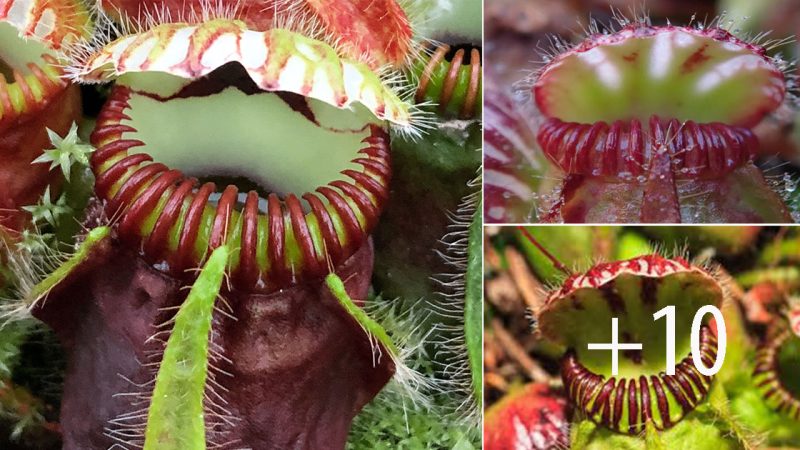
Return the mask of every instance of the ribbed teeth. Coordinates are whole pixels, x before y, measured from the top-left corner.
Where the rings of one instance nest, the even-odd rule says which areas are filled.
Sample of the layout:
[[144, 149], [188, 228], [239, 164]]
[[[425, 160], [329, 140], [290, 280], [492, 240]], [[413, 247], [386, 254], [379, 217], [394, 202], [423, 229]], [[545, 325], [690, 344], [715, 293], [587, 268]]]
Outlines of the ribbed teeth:
[[756, 366], [753, 372], [753, 382], [760, 391], [764, 399], [771, 408], [795, 420], [800, 420], [800, 399], [787, 389], [781, 380], [780, 368], [778, 362], [779, 353], [783, 345], [792, 340], [800, 339], [787, 329], [760, 347], [756, 355]]
[[33, 63], [26, 65], [31, 73], [24, 75], [20, 70], [12, 69], [13, 83], [8, 83], [4, 77], [0, 75], [0, 125], [11, 122], [23, 115], [40, 111], [52, 100], [53, 96], [65, 88], [67, 84], [60, 78], [59, 71], [52, 64], [56, 63], [53, 58], [46, 56], [45, 60], [49, 63], [40, 66]]
[[[675, 375], [668, 375], [664, 372], [648, 376], [642, 375], [637, 378], [606, 378], [590, 371], [578, 361], [577, 356], [571, 352], [562, 359], [561, 373], [568, 395], [575, 406], [595, 422], [622, 433], [637, 434], [644, 430], [647, 422], [651, 422], [656, 429], [663, 430], [672, 427], [703, 401], [711, 386], [713, 379], [700, 373], [694, 365], [691, 355], [683, 359], [675, 368]], [[717, 340], [708, 327], [702, 327], [700, 337], [701, 360], [709, 367], [716, 360]]]

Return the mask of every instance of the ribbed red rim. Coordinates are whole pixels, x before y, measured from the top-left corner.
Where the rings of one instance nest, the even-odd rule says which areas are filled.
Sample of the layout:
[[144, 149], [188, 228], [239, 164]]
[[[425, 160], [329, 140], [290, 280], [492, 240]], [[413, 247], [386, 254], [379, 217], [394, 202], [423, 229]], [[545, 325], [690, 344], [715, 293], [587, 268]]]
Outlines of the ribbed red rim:
[[778, 362], [778, 353], [787, 340], [796, 338], [792, 332], [786, 330], [761, 345], [756, 354], [756, 364], [753, 374], [756, 386], [764, 398], [775, 410], [788, 416], [795, 420], [800, 421], [800, 401], [783, 383], [780, 378], [780, 368]]
[[654, 115], [649, 121], [649, 129], [645, 130], [641, 122], [635, 118], [629, 122], [617, 121], [610, 125], [604, 122], [589, 124], [566, 122], [550, 117], [540, 127], [537, 138], [546, 156], [566, 173], [591, 176], [630, 177], [648, 176], [658, 152], [667, 152], [675, 179], [682, 179], [722, 176], [753, 160], [758, 149], [758, 139], [750, 129], [717, 123], [700, 124], [690, 121], [682, 123], [676, 119], [665, 121]]
[[[240, 240], [238, 263], [232, 270], [232, 280], [239, 289], [271, 291], [290, 285], [306, 277], [319, 277], [329, 272], [329, 268], [348, 258], [362, 245], [373, 228], [388, 197], [388, 185], [391, 177], [389, 135], [378, 126], [370, 125], [370, 136], [362, 140], [366, 145], [352, 162], [363, 167], [360, 171], [349, 169], [341, 171], [352, 181], [337, 180], [301, 195], [289, 194], [282, 199], [271, 193], [267, 199], [267, 211], [263, 213], [258, 210], [258, 193], [249, 191], [241, 212], [240, 230], [230, 229], [240, 189], [232, 185], [226, 186], [214, 207], [208, 198], [218, 190], [214, 183], [200, 184], [197, 180], [153, 160], [147, 153], [130, 151], [136, 147], [146, 146], [145, 142], [125, 138], [124, 134], [136, 132], [135, 128], [122, 122], [130, 119], [126, 114], [132, 92], [128, 87], [116, 86], [99, 116], [91, 141], [97, 148], [90, 161], [96, 178], [95, 194], [105, 203], [105, 213], [117, 223], [121, 240], [140, 247], [145, 259], [154, 264], [166, 263], [166, 271], [175, 276], [198, 265], [212, 249], [229, 241], [238, 233]], [[213, 219], [206, 247], [200, 255], [195, 247], [203, 216], [209, 214], [209, 208], [213, 208]], [[179, 241], [176, 249], [168, 250], [168, 240], [175, 227], [179, 228]], [[142, 228], [148, 218], [152, 221], [158, 204], [163, 204], [150, 231], [143, 233]], [[293, 264], [288, 255], [290, 251], [301, 254], [301, 261]], [[311, 212], [304, 213], [299, 197], [306, 200]]]
[[[62, 73], [58, 68], [59, 64], [51, 55], [43, 55], [43, 59], [47, 67], [38, 65], [32, 62], [25, 66], [32, 72], [27, 75], [22, 74], [17, 68], [12, 68], [13, 83], [8, 83], [4, 77], [0, 75], [0, 132], [8, 128], [30, 116], [38, 113], [45, 109], [52, 100], [68, 86], [68, 82], [61, 77]], [[12, 87], [19, 90], [22, 95], [23, 102], [21, 108], [12, 102], [10, 91]]]
[[[440, 84], [440, 91], [435, 99], [440, 114], [445, 114], [449, 108], [458, 109], [458, 117], [462, 119], [470, 119], [479, 114], [482, 72], [481, 53], [479, 48], [475, 47], [469, 48], [469, 57], [467, 57], [467, 50], [463, 48], [458, 48], [449, 62], [446, 57], [451, 48], [449, 44], [441, 44], [435, 49], [422, 69], [419, 78], [414, 100], [419, 104], [425, 101], [429, 85]], [[461, 76], [463, 66], [469, 66], [469, 75], [465, 78]], [[463, 96], [453, 95], [463, 85]]]
[[[637, 378], [610, 378], [594, 373], [581, 364], [574, 352], [570, 352], [562, 359], [561, 373], [568, 396], [574, 405], [594, 421], [622, 433], [637, 434], [643, 431], [647, 422], [652, 422], [657, 429], [668, 429], [674, 425], [673, 419], [677, 417], [679, 420], [692, 410], [701, 402], [710, 389], [712, 378], [699, 372], [693, 363], [691, 354], [676, 365], [675, 375], [668, 375], [664, 372], [648, 376], [643, 375]], [[702, 362], [708, 367], [712, 366], [716, 357], [717, 347], [717, 340], [707, 327], [702, 327], [700, 335], [700, 349]], [[670, 411], [670, 404], [677, 405], [681, 411]], [[622, 427], [623, 417], [629, 427]], [[674, 402], [669, 401], [668, 396], [672, 397]]]

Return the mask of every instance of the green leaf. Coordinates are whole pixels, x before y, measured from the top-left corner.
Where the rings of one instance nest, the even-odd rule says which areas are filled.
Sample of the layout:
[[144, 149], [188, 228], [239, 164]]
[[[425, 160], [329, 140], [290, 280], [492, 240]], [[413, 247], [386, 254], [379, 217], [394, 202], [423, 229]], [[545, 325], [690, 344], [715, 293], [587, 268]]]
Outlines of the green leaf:
[[105, 239], [110, 238], [110, 227], [99, 227], [91, 230], [73, 255], [59, 266], [49, 275], [33, 287], [27, 300], [34, 302], [42, 298], [54, 287], [65, 279], [76, 268], [90, 256], [90, 255]]
[[476, 403], [480, 406], [482, 402], [483, 369], [482, 356], [482, 315], [483, 311], [482, 292], [482, 244], [483, 234], [482, 227], [481, 202], [479, 202], [469, 231], [468, 263], [466, 277], [465, 306], [464, 315], [465, 337], [472, 379], [472, 384]]
[[229, 250], [225, 245], [214, 250], [175, 317], [173, 330], [168, 340], [157, 376], [146, 427], [144, 450], [201, 450], [206, 448], [204, 412], [204, 400], [208, 370], [209, 335], [215, 301], [219, 293], [229, 258]]
[[330, 291], [349, 315], [355, 319], [364, 329], [370, 335], [379, 341], [384, 347], [388, 349], [392, 356], [398, 356], [400, 352], [389, 336], [384, 327], [368, 316], [366, 312], [354, 303], [346, 291], [343, 282], [335, 273], [331, 273], [325, 279], [326, 285]]

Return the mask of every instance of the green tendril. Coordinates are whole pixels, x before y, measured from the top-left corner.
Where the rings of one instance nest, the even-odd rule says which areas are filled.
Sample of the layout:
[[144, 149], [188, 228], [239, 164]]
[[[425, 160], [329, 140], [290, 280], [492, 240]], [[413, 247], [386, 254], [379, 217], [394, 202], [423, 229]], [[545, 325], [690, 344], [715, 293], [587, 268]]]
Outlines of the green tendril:
[[149, 411], [145, 435], [144, 450], [166, 450], [205, 449], [204, 399], [208, 370], [209, 336], [215, 301], [220, 291], [230, 253], [225, 245], [214, 250], [175, 317], [173, 330], [167, 343], [158, 373]]
[[373, 337], [385, 347], [393, 357], [399, 355], [399, 350], [393, 342], [384, 328], [377, 322], [367, 315], [365, 311], [356, 305], [347, 293], [343, 282], [335, 273], [331, 273], [325, 279], [325, 284], [344, 309], [369, 335]]

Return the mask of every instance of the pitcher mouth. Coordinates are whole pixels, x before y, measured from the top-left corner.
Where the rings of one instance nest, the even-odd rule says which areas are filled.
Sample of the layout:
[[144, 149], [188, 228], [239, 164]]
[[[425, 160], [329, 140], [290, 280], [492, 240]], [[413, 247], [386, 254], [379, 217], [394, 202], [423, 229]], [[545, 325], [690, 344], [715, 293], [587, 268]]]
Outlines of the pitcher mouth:
[[245, 21], [216, 17], [207, 21], [161, 23], [77, 54], [69, 71], [72, 78], [91, 83], [116, 80], [116, 85], [100, 115], [91, 141], [97, 148], [91, 161], [96, 180], [95, 191], [111, 221], [118, 221], [119, 238], [140, 247], [145, 260], [174, 275], [199, 266], [215, 247], [225, 244], [233, 249], [229, 269], [239, 290], [274, 291], [309, 277], [320, 277], [354, 253], [370, 234], [386, 201], [390, 176], [388, 125], [400, 132], [415, 134], [415, 108], [400, 98], [397, 85], [362, 62], [341, 55], [326, 43], [286, 29], [252, 30]]
[[21, 37], [18, 30], [7, 22], [0, 22], [0, 130], [6, 129], [42, 111], [62, 92], [67, 88], [68, 84], [63, 78], [58, 62], [41, 42]]
[[784, 373], [790, 369], [786, 367], [781, 367], [781, 353], [790, 346], [798, 348], [800, 339], [789, 330], [785, 330], [760, 347], [756, 355], [756, 366], [753, 372], [754, 383], [769, 406], [775, 410], [795, 420], [800, 422], [800, 388], [796, 380], [788, 379], [792, 376]]
[[[241, 84], [225, 85], [226, 67], [208, 77], [190, 84], [178, 95], [165, 99], [117, 85], [98, 119], [92, 140], [97, 149], [90, 162], [96, 178], [95, 191], [111, 221], [117, 221], [120, 239], [139, 248], [144, 259], [174, 276], [201, 264], [214, 248], [226, 244], [232, 248], [231, 271], [233, 286], [244, 291], [274, 291], [310, 277], [321, 277], [356, 251], [371, 232], [386, 201], [390, 176], [389, 137], [374, 116], [364, 109], [344, 110], [293, 93], [252, 90]], [[220, 190], [215, 182], [234, 182]], [[172, 123], [165, 133], [163, 123]]]
[[[538, 328], [542, 335], [564, 346], [569, 351], [561, 360], [561, 374], [569, 398], [589, 419], [619, 433], [640, 434], [650, 422], [658, 430], [669, 429], [682, 420], [703, 401], [712, 386], [713, 378], [702, 374], [694, 364], [695, 356], [707, 367], [713, 367], [717, 360], [717, 339], [707, 324], [700, 328], [700, 354], [692, 355], [690, 324], [694, 315], [705, 305], [719, 305], [723, 297], [722, 289], [711, 273], [678, 257], [669, 259], [653, 253], [627, 260], [596, 264], [587, 273], [571, 275], [560, 289], [552, 292], [538, 315]], [[668, 358], [662, 345], [663, 331], [648, 324], [653, 314], [667, 306], [673, 306], [676, 315], [675, 344], [675, 374], [667, 375]], [[638, 350], [625, 350], [611, 368], [606, 353], [593, 350], [587, 344], [595, 342], [608, 342], [608, 338], [643, 344]], [[619, 331], [610, 331], [608, 324], [619, 322]]]
[[[693, 363], [692, 355], [688, 355], [675, 366], [675, 375], [668, 375], [663, 371], [652, 374], [644, 374], [637, 377], [607, 377], [593, 372], [581, 364], [574, 352], [570, 352], [562, 359], [561, 372], [569, 398], [584, 413], [594, 421], [622, 433], [635, 434], [643, 432], [647, 423], [651, 422], [657, 429], [662, 430], [670, 428], [703, 401], [710, 389], [713, 378], [700, 373]], [[702, 326], [700, 334], [700, 356], [704, 365], [711, 366], [716, 359], [717, 341], [707, 326]]]
[[785, 64], [766, 55], [766, 50], [757, 44], [745, 42], [720, 27], [699, 28], [671, 26], [655, 26], [642, 22], [628, 25], [609, 34], [595, 33], [578, 45], [553, 58], [537, 75], [532, 90], [537, 107], [546, 119], [537, 136], [547, 157], [568, 174], [615, 177], [635, 181], [653, 171], [669, 170], [656, 163], [658, 153], [666, 153], [674, 179], [718, 178], [752, 161], [758, 148], [758, 141], [751, 129], [782, 104], [787, 95]]

